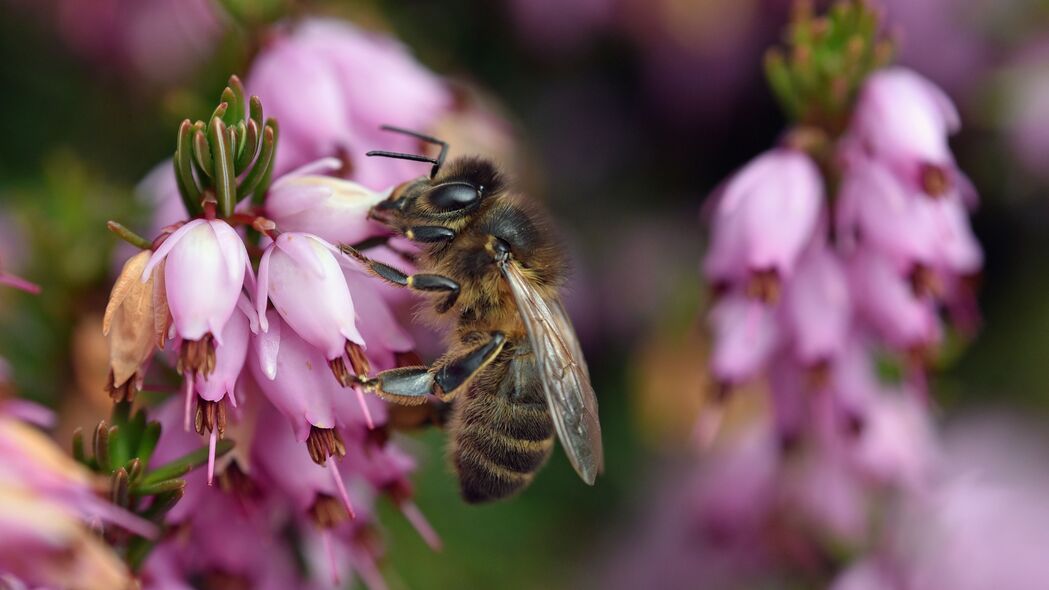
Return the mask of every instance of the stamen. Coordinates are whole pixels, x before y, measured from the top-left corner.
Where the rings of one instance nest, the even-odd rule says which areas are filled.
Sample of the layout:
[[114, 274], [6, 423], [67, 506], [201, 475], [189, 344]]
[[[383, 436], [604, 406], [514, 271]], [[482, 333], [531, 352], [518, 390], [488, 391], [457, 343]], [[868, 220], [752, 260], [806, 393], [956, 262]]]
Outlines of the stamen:
[[409, 500], [404, 500], [399, 505], [402, 513], [415, 529], [430, 548], [435, 551], [440, 551], [443, 545], [442, 541], [415, 503]]
[[781, 286], [777, 271], [774, 269], [757, 270], [752, 273], [746, 285], [746, 293], [748, 297], [761, 301], [767, 304], [775, 304], [779, 299], [781, 292]]
[[193, 376], [188, 372], [184, 372], [183, 383], [185, 401], [184, 418], [184, 428], [186, 432], [190, 431], [191, 418], [193, 398]]
[[951, 182], [947, 171], [944, 167], [934, 164], [926, 163], [921, 165], [920, 174], [920, 183], [924, 193], [933, 198], [937, 198], [946, 194], [951, 187]]
[[214, 372], [216, 364], [216, 356], [214, 340], [213, 336], [209, 333], [198, 340], [183, 340], [176, 369], [181, 373], [199, 374], [205, 377]]
[[137, 375], [133, 375], [127, 379], [124, 383], [117, 385], [114, 383], [115, 379], [114, 373], [111, 369], [108, 375], [107, 382], [105, 389], [114, 403], [126, 402], [133, 402], [138, 389], [136, 382], [137, 380]]
[[207, 482], [209, 486], [213, 486], [214, 476], [215, 460], [218, 431], [213, 429], [210, 434], [209, 441], [209, 449], [207, 473]]
[[328, 458], [334, 455], [340, 456], [345, 456], [346, 452], [345, 445], [337, 431], [332, 428], [324, 429], [312, 426], [306, 441], [307, 447], [311, 457], [318, 465], [324, 465]]
[[355, 343], [347, 341], [345, 348], [351, 366], [355, 374], [360, 377], [367, 378], [370, 373], [370, 365], [362, 347]]
[[359, 404], [364, 415], [367, 426], [369, 430], [373, 430], [375, 427], [373, 419], [361, 389], [358, 385], [353, 387], [356, 394]]
[[344, 387], [350, 386], [355, 380], [349, 371], [342, 357], [340, 357], [329, 361], [329, 366], [337, 381]]
[[332, 475], [335, 485], [343, 504], [352, 520], [356, 518], [354, 510], [351, 503], [346, 489], [335, 459], [329, 458], [327, 465]]

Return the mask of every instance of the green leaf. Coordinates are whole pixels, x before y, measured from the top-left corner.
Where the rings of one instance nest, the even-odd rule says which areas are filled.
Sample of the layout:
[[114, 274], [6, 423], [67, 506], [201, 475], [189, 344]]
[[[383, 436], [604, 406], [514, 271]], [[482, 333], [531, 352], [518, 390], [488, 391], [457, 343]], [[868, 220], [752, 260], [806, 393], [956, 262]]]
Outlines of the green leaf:
[[192, 138], [193, 126], [187, 118], [180, 124], [175, 154], [173, 159], [175, 170], [175, 175], [180, 195], [187, 210], [192, 217], [201, 213], [201, 192], [193, 175], [192, 168]]
[[186, 482], [181, 479], [167, 479], [162, 481], [151, 483], [140, 482], [130, 489], [135, 495], [142, 496], [155, 495], [178, 490], [184, 489]]
[[144, 465], [148, 465], [160, 437], [162, 428], [160, 423], [155, 421], [150, 421], [145, 427], [140, 440], [138, 447], [137, 455]]
[[95, 430], [93, 440], [93, 449], [96, 463], [98, 464], [99, 469], [106, 473], [110, 473], [112, 470], [109, 461], [109, 430], [104, 420], [99, 422]]
[[246, 170], [258, 154], [260, 148], [259, 127], [254, 120], [248, 120], [242, 136], [244, 138], [241, 143], [241, 153], [238, 155], [235, 167], [238, 174]]
[[[195, 468], [207, 464], [209, 448], [205, 446], [182, 457], [166, 464], [146, 474], [141, 480], [140, 485], [150, 485], [180, 477]], [[217, 442], [216, 449], [216, 457], [221, 456], [232, 450], [235, 446], [232, 440], [225, 439]]]
[[89, 461], [86, 455], [84, 444], [83, 428], [77, 426], [72, 435], [72, 457], [78, 462], [84, 465], [88, 465]]
[[209, 128], [214, 160], [214, 180], [220, 215], [225, 218], [233, 214], [234, 206], [237, 201], [237, 192], [236, 175], [234, 169], [234, 159], [231, 146], [228, 140], [227, 128], [221, 119], [212, 119], [212, 123]]
[[199, 129], [195, 131], [193, 138], [193, 149], [194, 161], [199, 171], [208, 178], [213, 178], [215, 174], [214, 168], [213, 157], [211, 151], [211, 147], [208, 142], [203, 130]]
[[232, 100], [230, 102], [233, 115], [230, 121], [231, 125], [241, 122], [246, 118], [245, 105], [246, 107], [246, 97], [243, 85], [239, 77], [235, 75], [231, 75], [228, 81], [228, 88], [232, 94]]
[[238, 191], [239, 197], [244, 198], [251, 194], [255, 194], [260, 185], [269, 172], [275, 152], [276, 138], [276, 129], [275, 125], [271, 119], [263, 130], [262, 144], [260, 153], [252, 168], [242, 182]]
[[127, 472], [122, 466], [114, 473], [111, 483], [111, 499], [112, 503], [118, 506], [126, 508], [130, 506], [129, 481], [129, 477]]

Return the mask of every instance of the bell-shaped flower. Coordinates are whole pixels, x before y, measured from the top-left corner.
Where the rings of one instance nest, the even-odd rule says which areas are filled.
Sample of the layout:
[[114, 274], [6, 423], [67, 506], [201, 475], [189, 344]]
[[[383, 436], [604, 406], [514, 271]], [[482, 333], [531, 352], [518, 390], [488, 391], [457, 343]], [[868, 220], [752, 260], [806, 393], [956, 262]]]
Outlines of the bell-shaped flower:
[[[257, 435], [252, 445], [252, 462], [260, 468], [260, 476], [289, 498], [294, 509], [302, 514], [309, 514], [317, 525], [323, 528], [330, 528], [356, 516], [354, 505], [362, 505], [363, 496], [356, 497], [358, 502], [352, 503], [337, 457], [332, 455], [322, 462], [311, 460], [303, 450], [299, 438], [277, 407], [268, 404], [260, 410]], [[368, 507], [371, 502], [363, 502], [364, 508]]]
[[774, 283], [759, 289], [756, 295], [766, 299], [774, 299], [778, 293], [777, 284], [791, 275], [802, 252], [814, 237], [819, 223], [824, 195], [822, 180], [815, 163], [803, 152], [779, 147], [758, 156], [728, 180], [717, 195], [712, 222], [712, 240], [704, 264], [705, 273], [711, 281], [734, 284], [757, 277]]
[[786, 289], [783, 308], [784, 318], [791, 336], [794, 355], [798, 361], [810, 367], [832, 360], [840, 351], [849, 335], [852, 312], [848, 281], [837, 255], [825, 247], [811, 249], [805, 256]]
[[280, 234], [265, 251], [260, 262], [256, 304], [262, 331], [269, 330], [266, 312], [267, 301], [272, 300], [275, 308], [290, 328], [309, 344], [319, 349], [328, 361], [340, 359], [351, 343], [363, 348], [364, 341], [356, 325], [354, 303], [333, 246], [324, 240], [311, 234], [289, 232]]
[[319, 170], [313, 164], [309, 174], [289, 173], [274, 183], [269, 192], [265, 204], [266, 216], [271, 219], [284, 231], [301, 232], [315, 235], [333, 244], [355, 244], [370, 237], [388, 234], [389, 230], [369, 217], [370, 209], [388, 196], [388, 191], [380, 192], [371, 190], [354, 182], [316, 174], [326, 169], [337, 169], [340, 164], [338, 160], [331, 158], [317, 162], [323, 167]]
[[948, 136], [960, 129], [960, 117], [950, 98], [932, 82], [912, 70], [901, 67], [892, 67], [875, 72], [867, 80], [861, 90], [849, 129], [850, 141], [857, 142], [863, 150], [884, 162], [911, 188], [919, 189], [932, 196], [940, 196], [955, 186], [956, 166], [948, 144]]
[[857, 310], [865, 322], [891, 346], [899, 350], [915, 350], [937, 341], [940, 336], [940, 327], [934, 303], [917, 295], [909, 281], [903, 277], [889, 260], [869, 249], [862, 249], [852, 255], [847, 262], [851, 288]]
[[384, 285], [355, 265], [344, 269], [345, 277], [357, 311], [357, 322], [360, 333], [368, 345], [368, 360], [377, 371], [396, 367], [396, 359], [399, 354], [409, 353], [415, 349], [414, 339], [397, 318], [388, 301], [384, 299], [381, 289]]
[[719, 383], [725, 386], [732, 386], [745, 382], [765, 368], [766, 364], [780, 341], [780, 328], [777, 323], [775, 311], [762, 303], [734, 292], [722, 297], [711, 310], [709, 319], [714, 335], [714, 344], [710, 364], [713, 375]]
[[931, 475], [937, 452], [934, 432], [927, 408], [915, 395], [906, 392], [886, 391], [874, 397], [868, 406], [862, 431], [850, 449], [850, 458], [858, 471], [879, 484], [901, 486], [913, 491], [920, 491]]
[[108, 339], [110, 358], [110, 370], [106, 389], [116, 401], [131, 400], [141, 388], [147, 362], [152, 356], [155, 346], [164, 341], [166, 335], [168, 313], [163, 283], [163, 270], [156, 267], [144, 283], [140, 278], [151, 256], [150, 251], [142, 251], [126, 261], [110, 295], [103, 320], [103, 333]]
[[176, 335], [182, 340], [180, 363], [183, 372], [209, 374], [214, 368], [214, 343], [221, 344], [223, 329], [236, 308], [245, 280], [246, 273], [250, 274], [249, 261], [244, 243], [235, 230], [223, 220], [195, 219], [183, 225], [173, 233], [157, 248], [143, 272], [142, 280], [148, 280], [154, 268], [163, 261], [165, 289]]

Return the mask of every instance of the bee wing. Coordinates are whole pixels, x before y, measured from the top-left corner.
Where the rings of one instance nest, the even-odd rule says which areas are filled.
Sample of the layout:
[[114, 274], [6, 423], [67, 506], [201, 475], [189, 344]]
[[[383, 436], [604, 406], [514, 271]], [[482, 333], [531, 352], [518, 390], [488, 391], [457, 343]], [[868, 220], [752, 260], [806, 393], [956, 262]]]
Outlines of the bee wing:
[[527, 331], [544, 392], [562, 446], [576, 471], [587, 484], [593, 485], [598, 473], [603, 471], [603, 453], [597, 400], [591, 384], [586, 363], [572, 325], [561, 303], [556, 300], [550, 301], [537, 292], [516, 263], [509, 261], [502, 264], [502, 272], [507, 281]]

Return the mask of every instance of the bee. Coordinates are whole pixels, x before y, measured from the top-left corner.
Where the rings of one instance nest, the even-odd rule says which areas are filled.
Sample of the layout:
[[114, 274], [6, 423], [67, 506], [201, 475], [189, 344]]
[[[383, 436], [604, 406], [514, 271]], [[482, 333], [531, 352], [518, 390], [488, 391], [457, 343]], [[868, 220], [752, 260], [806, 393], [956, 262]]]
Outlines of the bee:
[[437, 157], [372, 150], [367, 155], [433, 163], [429, 176], [405, 182], [372, 209], [371, 216], [421, 247], [416, 261], [419, 272], [411, 275], [361, 254], [359, 249], [344, 244], [343, 251], [363, 263], [369, 272], [390, 283], [425, 294], [432, 300], [435, 316], [455, 322], [447, 352], [430, 365], [400, 367], [357, 378], [362, 387], [395, 404], [414, 405], [426, 403], [433, 397], [451, 405], [449, 454], [459, 480], [462, 499], [471, 504], [503, 499], [524, 489], [551, 455], [555, 433], [578, 475], [591, 486], [604, 466], [597, 401], [578, 340], [560, 299], [559, 288], [565, 277], [566, 262], [540, 209], [508, 186], [498, 168], [488, 159], [464, 157], [445, 162], [449, 144], [436, 138], [385, 125], [384, 130], [405, 134], [441, 148]]

